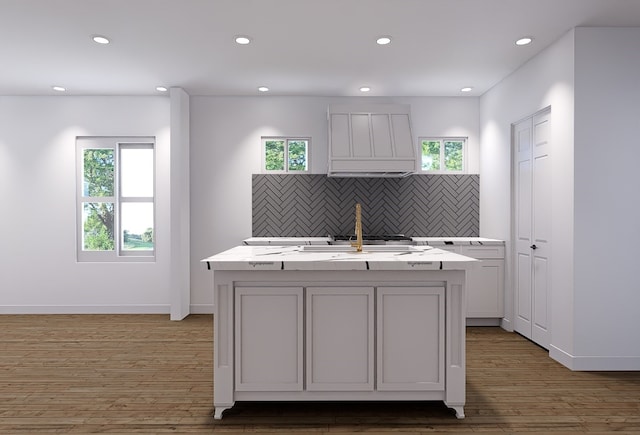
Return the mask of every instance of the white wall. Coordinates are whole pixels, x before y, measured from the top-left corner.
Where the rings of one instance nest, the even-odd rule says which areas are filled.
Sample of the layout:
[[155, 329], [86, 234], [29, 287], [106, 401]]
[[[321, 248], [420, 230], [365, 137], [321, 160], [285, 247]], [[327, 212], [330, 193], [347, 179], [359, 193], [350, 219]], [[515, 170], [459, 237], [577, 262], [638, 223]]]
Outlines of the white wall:
[[[640, 28], [576, 28], [486, 93], [480, 100], [481, 126], [481, 233], [487, 237], [510, 238], [510, 124], [547, 106], [551, 106], [553, 186], [552, 210], [551, 338], [550, 355], [570, 368], [582, 370], [640, 370], [640, 341], [637, 333], [640, 329], [640, 289], [637, 278], [637, 246], [640, 242], [640, 203], [638, 193], [637, 165], [640, 159], [637, 129], [640, 95], [636, 80], [640, 69]], [[509, 287], [506, 301], [510, 319], [513, 315], [513, 296]]]
[[[573, 46], [574, 32], [571, 31], [520, 68], [480, 98], [481, 134], [480, 232], [484, 236], [507, 240], [508, 253], [512, 251], [511, 218], [511, 125], [516, 122], [546, 107], [551, 106], [551, 129], [553, 186], [552, 205], [552, 225], [553, 237], [551, 267], [552, 306], [551, 315], [552, 332], [551, 343], [567, 352], [573, 351], [573, 123]], [[513, 328], [513, 286], [511, 282], [511, 257], [507, 261], [507, 279], [505, 303], [506, 318], [505, 327]]]
[[243, 239], [251, 236], [251, 175], [260, 172], [261, 158], [261, 135], [311, 136], [310, 168], [312, 173], [327, 173], [327, 108], [329, 104], [364, 102], [410, 104], [412, 109], [412, 126], [415, 141], [420, 136], [469, 136], [469, 167], [472, 174], [479, 171], [479, 130], [478, 97], [448, 98], [377, 98], [273, 97], [211, 97], [191, 96], [191, 254], [192, 260], [191, 283], [192, 292], [191, 296], [192, 312], [212, 312], [212, 298], [213, 274], [197, 261], [236, 245]]
[[637, 131], [640, 120], [640, 89], [638, 82], [640, 67], [640, 28], [577, 28], [576, 32], [575, 189], [575, 355], [607, 362], [606, 356], [617, 356], [623, 369], [640, 369], [640, 284], [638, 278], [638, 247], [640, 243], [640, 180], [637, 175], [640, 162], [640, 136]]
[[157, 233], [157, 261], [153, 263], [77, 263], [76, 258], [76, 174], [75, 137], [82, 135], [125, 136], [155, 136], [157, 141], [157, 228], [169, 229], [169, 180], [166, 176], [169, 160], [169, 99], [162, 97], [0, 97], [0, 274], [0, 313], [14, 313], [169, 312], [169, 231]]

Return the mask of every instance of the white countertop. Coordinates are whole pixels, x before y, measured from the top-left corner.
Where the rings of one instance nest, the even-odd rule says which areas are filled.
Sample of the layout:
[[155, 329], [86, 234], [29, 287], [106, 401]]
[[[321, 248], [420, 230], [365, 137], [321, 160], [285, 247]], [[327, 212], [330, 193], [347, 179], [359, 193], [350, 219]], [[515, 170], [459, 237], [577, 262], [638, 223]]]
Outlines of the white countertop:
[[[480, 245], [504, 245], [505, 241], [501, 240], [479, 237], [412, 237], [413, 243], [417, 245], [444, 246], [443, 245], [467, 246], [471, 245], [475, 246]], [[267, 245], [280, 246], [285, 245], [289, 246], [304, 245], [326, 245], [331, 243], [332, 237], [253, 237], [243, 240], [243, 245]]]
[[[406, 251], [396, 252], [375, 251], [365, 245], [362, 252], [305, 251], [303, 246], [270, 246], [239, 246], [201, 260], [214, 270], [397, 270], [465, 270], [477, 263], [475, 259], [428, 246], [419, 246], [405, 247]], [[346, 247], [334, 247], [338, 249], [349, 249]]]
[[328, 237], [253, 237], [243, 240], [243, 245], [276, 245], [280, 246], [285, 245], [325, 245], [331, 242], [332, 238], [327, 236]]
[[451, 245], [461, 246], [464, 245], [504, 245], [505, 242], [502, 240], [479, 237], [412, 237], [412, 241], [420, 245], [430, 245], [434, 246]]

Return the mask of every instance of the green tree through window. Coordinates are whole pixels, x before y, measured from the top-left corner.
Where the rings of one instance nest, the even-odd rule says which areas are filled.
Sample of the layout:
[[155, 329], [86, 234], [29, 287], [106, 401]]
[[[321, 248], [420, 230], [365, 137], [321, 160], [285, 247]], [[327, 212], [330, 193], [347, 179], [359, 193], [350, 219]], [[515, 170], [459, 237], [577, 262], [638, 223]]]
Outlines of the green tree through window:
[[274, 171], [275, 172], [307, 172], [309, 169], [309, 139], [297, 138], [268, 138], [262, 137], [264, 165], [262, 169], [266, 172]]
[[114, 168], [114, 149], [85, 149], [83, 154], [84, 196], [92, 198], [104, 198], [106, 202], [85, 202], [83, 211], [84, 217], [84, 249], [88, 250], [107, 251], [115, 249], [114, 236]]
[[462, 173], [466, 170], [464, 164], [465, 158], [466, 138], [456, 138], [428, 139], [420, 138], [421, 150], [421, 171], [426, 172], [451, 173]]
[[285, 167], [284, 166], [285, 161], [284, 158], [285, 140], [267, 140], [265, 143], [265, 168], [270, 171], [276, 170], [277, 171], [284, 171]]
[[76, 139], [78, 184], [77, 193], [77, 249], [78, 261], [127, 261], [125, 257], [130, 257], [131, 261], [152, 261], [155, 256], [154, 231], [155, 211], [155, 159], [154, 155], [155, 141], [154, 137], [79, 137]]
[[463, 171], [463, 141], [444, 141], [444, 148], [445, 168], [450, 171]]
[[307, 141], [299, 140], [301, 141], [288, 141], [288, 167], [289, 171], [307, 171]]

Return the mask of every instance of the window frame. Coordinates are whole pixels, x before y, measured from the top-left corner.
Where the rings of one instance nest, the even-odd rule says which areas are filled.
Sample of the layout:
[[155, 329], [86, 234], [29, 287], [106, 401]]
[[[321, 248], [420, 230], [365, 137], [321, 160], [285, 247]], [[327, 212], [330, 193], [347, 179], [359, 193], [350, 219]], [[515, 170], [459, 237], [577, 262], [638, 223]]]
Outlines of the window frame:
[[[426, 137], [418, 137], [418, 154], [419, 158], [418, 165], [418, 172], [425, 174], [468, 174], [468, 166], [467, 162], [468, 156], [468, 137]], [[427, 170], [422, 168], [422, 141], [436, 141], [440, 142], [440, 169], [436, 170]], [[458, 141], [463, 143], [462, 152], [462, 169], [458, 171], [456, 170], [447, 170], [445, 163], [445, 150], [444, 143], [450, 141]]]
[[[77, 182], [76, 199], [76, 249], [78, 262], [155, 262], [157, 233], [156, 204], [156, 150], [155, 137], [101, 137], [80, 136], [76, 138], [76, 178]], [[153, 151], [152, 175], [153, 195], [140, 197], [123, 197], [121, 189], [121, 153], [123, 149], [149, 149]], [[122, 224], [122, 203], [153, 203], [153, 236], [154, 244], [152, 250], [124, 250], [124, 238], [121, 230]], [[113, 217], [114, 250], [106, 251], [84, 250], [84, 236], [83, 203], [100, 202], [113, 204]], [[114, 156], [114, 176], [113, 196], [105, 197], [96, 197], [84, 196], [84, 152], [88, 149], [112, 149]]]
[[[268, 174], [306, 174], [310, 173], [310, 162], [311, 137], [293, 136], [261, 136], [261, 173]], [[284, 170], [268, 170], [266, 167], [266, 143], [269, 141], [275, 141], [280, 140], [284, 141]], [[289, 142], [306, 141], [307, 144], [306, 149], [306, 170], [289, 170]]]

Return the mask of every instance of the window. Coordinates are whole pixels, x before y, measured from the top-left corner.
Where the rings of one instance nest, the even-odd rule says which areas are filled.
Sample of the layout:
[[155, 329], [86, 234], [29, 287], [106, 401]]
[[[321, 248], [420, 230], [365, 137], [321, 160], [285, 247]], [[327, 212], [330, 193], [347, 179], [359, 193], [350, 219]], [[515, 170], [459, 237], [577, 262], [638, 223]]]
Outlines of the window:
[[309, 150], [310, 138], [267, 137], [262, 137], [263, 161], [263, 172], [268, 173], [303, 173], [309, 171]]
[[155, 162], [153, 138], [78, 137], [76, 141], [78, 185], [77, 200], [77, 249], [79, 261], [153, 261], [155, 253], [154, 216], [154, 172]]
[[466, 138], [420, 138], [419, 141], [421, 145], [421, 171], [432, 173], [465, 173], [466, 169]]

